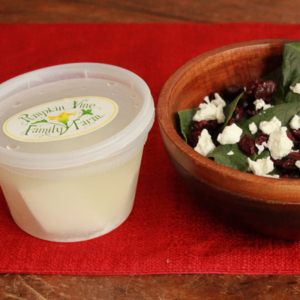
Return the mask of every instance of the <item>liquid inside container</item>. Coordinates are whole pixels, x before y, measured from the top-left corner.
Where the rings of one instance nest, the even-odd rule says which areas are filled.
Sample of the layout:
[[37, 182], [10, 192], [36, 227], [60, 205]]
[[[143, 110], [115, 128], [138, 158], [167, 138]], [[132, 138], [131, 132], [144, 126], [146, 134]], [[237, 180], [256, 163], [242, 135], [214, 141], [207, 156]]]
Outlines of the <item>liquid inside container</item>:
[[134, 73], [118, 67], [101, 64], [82, 63], [56, 66], [30, 72], [12, 79], [0, 85], [0, 151], [0, 183], [13, 218], [18, 226], [29, 234], [42, 239], [62, 242], [81, 241], [97, 237], [107, 233], [119, 226], [130, 214], [134, 201], [143, 148], [154, 120], [154, 108], [152, 96], [146, 83]]

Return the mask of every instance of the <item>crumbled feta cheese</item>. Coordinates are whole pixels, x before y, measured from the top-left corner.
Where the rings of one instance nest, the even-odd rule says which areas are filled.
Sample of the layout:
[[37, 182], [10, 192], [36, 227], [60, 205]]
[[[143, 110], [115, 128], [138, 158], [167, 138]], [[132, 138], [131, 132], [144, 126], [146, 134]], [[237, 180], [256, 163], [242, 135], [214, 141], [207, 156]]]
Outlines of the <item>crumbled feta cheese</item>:
[[226, 107], [224, 106], [226, 106], [226, 102], [221, 98], [221, 96], [217, 93], [214, 94], [215, 98], [215, 99], [210, 102], [216, 106]]
[[256, 160], [258, 161], [253, 161], [249, 158], [247, 158], [249, 166], [249, 170], [251, 170], [255, 175], [264, 176], [274, 170], [274, 163], [271, 161], [270, 156], [269, 157], [261, 159]]
[[272, 132], [277, 131], [280, 129], [281, 125], [281, 121], [279, 120], [275, 117], [274, 117], [268, 122], [269, 121], [264, 121], [260, 123], [259, 127], [263, 132], [264, 133], [270, 135]]
[[206, 96], [205, 95], [204, 100], [208, 105], [210, 102], [210, 100], [208, 96]]
[[225, 116], [223, 111], [223, 107], [220, 105], [221, 106], [217, 106], [216, 114], [216, 118], [219, 124], [222, 123], [226, 122], [225, 121]]
[[257, 131], [258, 129], [255, 123], [253, 121], [250, 125], [249, 123], [249, 129], [252, 135], [253, 134], [254, 135]]
[[275, 131], [270, 134], [269, 139], [267, 145], [270, 151], [272, 158], [276, 159], [280, 159], [287, 155], [292, 151], [293, 143], [288, 137], [286, 132], [288, 128], [284, 127], [281, 127], [280, 130]]
[[265, 104], [263, 108], [263, 110], [265, 110], [269, 108], [274, 107], [270, 104]]
[[275, 178], [279, 178], [281, 177], [277, 174], [278, 175], [262, 175], [265, 177]]
[[202, 120], [215, 120], [216, 118], [216, 110], [217, 110], [216, 106], [210, 103], [208, 104], [203, 104], [203, 103], [199, 105], [200, 109], [200, 110], [197, 111], [192, 120], [198, 122]]
[[229, 155], [234, 155], [234, 152], [232, 151], [230, 151], [226, 154]]
[[256, 100], [253, 102], [255, 106], [256, 110], [263, 108], [266, 104], [264, 100], [263, 99], [259, 99], [257, 100]]
[[300, 94], [300, 83], [297, 83], [294, 87], [290, 86], [290, 89], [295, 93]]
[[222, 133], [218, 135], [217, 140], [220, 144], [224, 145], [229, 144], [234, 144], [239, 142], [242, 134], [243, 132], [241, 128], [239, 127], [234, 123], [232, 125], [228, 126], [225, 127]]
[[300, 119], [298, 115], [295, 115], [292, 119], [289, 124], [291, 128], [292, 129], [296, 130], [300, 128]]
[[203, 129], [203, 130], [200, 136], [199, 137], [198, 142], [195, 148], [193, 149], [199, 153], [205, 156], [206, 156], [215, 149], [215, 146], [213, 142], [212, 141], [211, 135], [208, 133], [207, 129]]
[[263, 152], [264, 148], [264, 146], [263, 145], [255, 144], [255, 146], [256, 146], [258, 150], [258, 154], [261, 154]]
[[295, 164], [300, 170], [300, 160], [299, 160], [295, 162]]
[[223, 110], [223, 109], [226, 105], [226, 102], [218, 95], [220, 94], [215, 93], [215, 99], [210, 102], [206, 95], [204, 99], [207, 103], [202, 103], [199, 105], [200, 109], [196, 113], [193, 118], [193, 122], [194, 121], [198, 122], [202, 120], [208, 120], [206, 121], [213, 120], [217, 120], [219, 124], [224, 122], [225, 120], [225, 116]]
[[256, 100], [253, 102], [255, 105], [256, 110], [258, 110], [262, 108], [264, 109], [262, 110], [265, 110], [271, 107], [273, 107], [272, 105], [268, 104], [267, 105], [263, 99], [259, 99], [257, 100]]
[[264, 150], [266, 146], [267, 149], [267, 143], [265, 142], [264, 141], [261, 145], [257, 144], [254, 145], [256, 146], [258, 150], [258, 154], [261, 154]]

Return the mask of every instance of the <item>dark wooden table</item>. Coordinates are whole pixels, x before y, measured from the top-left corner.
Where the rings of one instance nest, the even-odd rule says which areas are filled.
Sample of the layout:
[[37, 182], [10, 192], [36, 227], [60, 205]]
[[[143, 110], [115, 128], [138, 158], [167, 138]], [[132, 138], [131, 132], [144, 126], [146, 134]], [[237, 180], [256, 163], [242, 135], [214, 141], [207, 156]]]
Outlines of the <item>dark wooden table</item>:
[[[187, 299], [191, 300], [195, 299], [300, 299], [300, 275], [259, 275], [255, 276], [243, 275], [162, 275], [140, 276], [75, 276], [0, 274], [0, 299], [70, 299], [74, 300], [97, 299], [136, 299], [140, 300], [149, 299], [165, 300], [172, 299]], [[293, 0], [238, 0], [152, 0], [146, 1], [136, 0], [12, 0], [0, 0], [0, 23], [52, 23], [85, 22], [101, 23], [108, 22], [121, 22], [125, 23], [138, 22], [170, 22], [175, 23], [192, 22], [215, 23], [242, 22], [260, 22], [292, 24], [300, 23], [300, 16], [299, 1]]]

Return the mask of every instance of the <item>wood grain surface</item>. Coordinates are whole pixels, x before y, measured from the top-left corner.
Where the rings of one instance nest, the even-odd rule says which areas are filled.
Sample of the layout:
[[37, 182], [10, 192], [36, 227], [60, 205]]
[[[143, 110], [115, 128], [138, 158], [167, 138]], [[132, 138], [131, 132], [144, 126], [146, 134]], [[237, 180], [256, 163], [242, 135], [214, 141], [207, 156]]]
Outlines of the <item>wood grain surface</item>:
[[[205, 299], [300, 299], [300, 276], [290, 275], [258, 275], [254, 276], [248, 275], [159, 275], [137, 276], [82, 276], [36, 275], [0, 274], [0, 299], [71, 299], [75, 300], [96, 299], [110, 300], [115, 299], [130, 299], [145, 300], [156, 299], [160, 300]], [[117, 22], [130, 23], [161, 22], [177, 23], [188, 22], [218, 23], [239, 22], [256, 22], [293, 24], [299, 23], [300, 17], [299, 1], [263, 0], [216, 0], [212, 1], [204, 0], [152, 0], [146, 1], [134, 0], [5, 0], [0, 0], [0, 23], [63, 23], [74, 22], [78, 23], [87, 22], [106, 23]]]
[[298, 23], [300, 18], [299, 1], [264, 0], [216, 0], [212, 1], [204, 0], [149, 0], [147, 1], [135, 0], [39, 0], [0, 0], [0, 22], [7, 22], [11, 23], [22, 22], [48, 23], [85, 22], [124, 22], [128, 23], [135, 22], [203, 22], [207, 23], [250, 22], [281, 23]]
[[129, 276], [74, 276], [26, 275], [8, 274], [0, 277], [0, 299], [25, 299], [42, 300], [47, 299], [64, 300], [68, 299], [77, 300], [89, 300], [93, 299], [102, 300], [114, 300], [118, 299], [123, 300], [180, 300], [219, 299], [217, 300], [228, 299], [299, 299], [300, 297], [300, 285], [299, 276], [288, 275], [284, 276], [274, 275], [249, 276], [243, 275], [173, 275]]

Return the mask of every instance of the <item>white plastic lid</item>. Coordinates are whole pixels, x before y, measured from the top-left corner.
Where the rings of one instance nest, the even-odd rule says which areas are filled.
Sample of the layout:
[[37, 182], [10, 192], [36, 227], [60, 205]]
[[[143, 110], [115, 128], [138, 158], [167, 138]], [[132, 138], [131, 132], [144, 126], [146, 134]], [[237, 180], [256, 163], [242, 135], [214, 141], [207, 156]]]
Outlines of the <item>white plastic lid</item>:
[[[0, 84], [0, 166], [19, 173], [28, 173], [16, 169], [37, 170], [54, 170], [72, 168], [112, 157], [130, 148], [140, 140], [144, 142], [153, 124], [154, 118], [154, 103], [148, 86], [139, 76], [125, 69], [110, 65], [91, 63], [76, 63], [50, 67], [27, 73], [19, 76]], [[69, 128], [72, 120], [76, 119], [80, 115], [77, 123], [81, 122], [83, 130], [79, 135], [72, 134], [47, 138], [42, 129], [40, 135], [33, 138], [24, 138], [24, 133], [36, 127], [36, 123], [51, 122], [60, 128], [64, 126]], [[86, 104], [93, 103], [75, 111], [55, 110], [73, 103], [79, 103], [84, 100]], [[19, 135], [15, 135], [16, 127], [22, 125], [26, 129]], [[38, 113], [39, 106], [43, 109], [43, 116]], [[96, 118], [96, 113], [102, 117], [101, 122]], [[90, 123], [95, 121], [99, 123], [90, 127]], [[24, 123], [18, 125], [18, 119]], [[126, 154], [126, 161], [130, 155]], [[109, 113], [99, 114], [104, 111]], [[29, 124], [35, 124], [30, 128]]]

